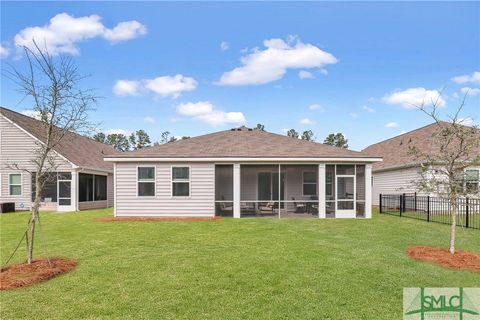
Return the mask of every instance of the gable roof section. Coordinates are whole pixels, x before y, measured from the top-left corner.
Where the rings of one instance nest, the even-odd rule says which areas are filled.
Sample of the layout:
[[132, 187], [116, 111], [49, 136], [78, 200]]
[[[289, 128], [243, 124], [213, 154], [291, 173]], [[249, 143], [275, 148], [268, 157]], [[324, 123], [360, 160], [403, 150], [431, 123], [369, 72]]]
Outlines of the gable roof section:
[[[54, 149], [59, 154], [78, 167], [103, 171], [113, 171], [113, 164], [103, 161], [104, 154], [113, 154], [117, 152], [112, 147], [89, 138], [72, 132], [67, 132], [64, 138]], [[0, 114], [42, 142], [45, 142], [45, 137], [46, 125], [40, 121], [35, 119], [8, 109], [0, 107]]]
[[187, 139], [156, 146], [146, 148], [135, 151], [126, 152], [116, 155], [107, 156], [106, 159], [111, 158], [156, 158], [253, 158], [257, 159], [268, 158], [372, 158], [364, 153], [331, 146], [319, 143], [311, 142], [271, 133], [263, 131], [254, 130], [244, 127], [239, 128], [217, 132]]
[[[433, 136], [438, 132], [439, 126], [436, 122], [428, 125], [411, 131], [386, 140], [377, 143], [367, 147], [363, 152], [368, 154], [381, 156], [383, 160], [382, 162], [376, 163], [372, 166], [374, 171], [386, 170], [419, 165], [418, 161], [409, 152], [409, 148], [414, 146], [426, 153], [433, 154], [438, 154], [439, 148], [435, 145]], [[441, 122], [440, 125], [449, 125], [449, 122]], [[476, 151], [480, 154], [480, 148]], [[480, 129], [479, 131], [479, 140], [480, 138]]]

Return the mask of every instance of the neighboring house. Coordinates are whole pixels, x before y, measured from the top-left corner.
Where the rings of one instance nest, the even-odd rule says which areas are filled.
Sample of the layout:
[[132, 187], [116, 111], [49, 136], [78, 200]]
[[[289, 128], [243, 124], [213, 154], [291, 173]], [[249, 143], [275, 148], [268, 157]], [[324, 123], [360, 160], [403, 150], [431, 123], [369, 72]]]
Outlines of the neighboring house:
[[[42, 194], [42, 210], [71, 211], [98, 208], [104, 208], [113, 206], [113, 164], [102, 161], [104, 154], [115, 152], [111, 147], [75, 133], [68, 132], [54, 149], [53, 156], [56, 170], [46, 184]], [[5, 108], [0, 108], [0, 202], [15, 202], [16, 210], [26, 210], [30, 208], [34, 197], [34, 177], [28, 172], [20, 169], [26, 169], [33, 173], [36, 167], [32, 161], [35, 157], [34, 153], [39, 143], [44, 143], [46, 125], [40, 121]], [[14, 168], [13, 164], [17, 164], [19, 169]]]
[[211, 217], [217, 215], [238, 217], [259, 216], [312, 216], [321, 218], [330, 217], [342, 218], [371, 217], [371, 176], [372, 164], [382, 159], [363, 153], [242, 127], [179, 141], [105, 157], [105, 162], [114, 164], [115, 200], [115, 216], [166, 216]]
[[[416, 186], [416, 182], [421, 181], [422, 177], [421, 172], [421, 165], [409, 151], [410, 147], [414, 146], [423, 152], [431, 154], [435, 154], [440, 151], [433, 141], [433, 137], [438, 129], [438, 125], [434, 123], [417, 129], [372, 145], [362, 151], [367, 154], [382, 156], [383, 161], [373, 165], [373, 184], [372, 201], [374, 205], [379, 205], [379, 194], [421, 193]], [[473, 194], [479, 194], [480, 167], [472, 167], [465, 170], [464, 180], [459, 182]], [[480, 149], [472, 150], [472, 153], [476, 155], [480, 153]], [[432, 174], [435, 174], [434, 169]]]

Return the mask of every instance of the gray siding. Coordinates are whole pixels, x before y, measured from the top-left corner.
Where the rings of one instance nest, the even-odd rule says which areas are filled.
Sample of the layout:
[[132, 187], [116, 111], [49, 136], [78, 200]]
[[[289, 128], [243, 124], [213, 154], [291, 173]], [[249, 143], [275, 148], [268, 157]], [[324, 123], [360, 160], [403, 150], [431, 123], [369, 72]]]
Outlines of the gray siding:
[[[35, 171], [35, 166], [32, 162], [32, 153], [37, 147], [37, 140], [27, 134], [0, 115], [0, 202], [16, 202], [16, 209], [21, 209], [20, 204], [24, 205], [25, 210], [31, 205], [31, 177], [29, 173], [7, 167], [15, 163], [21, 168], [26, 170]], [[9, 173], [22, 173], [22, 196], [9, 196]], [[57, 167], [57, 171], [63, 171], [68, 172], [72, 171], [72, 165], [59, 156], [54, 160]]]
[[417, 192], [413, 182], [421, 178], [417, 168], [409, 168], [407, 169], [400, 169], [388, 171], [383, 172], [373, 173], [372, 204], [375, 205], [379, 205], [379, 194], [391, 194], [410, 193]]
[[[186, 164], [159, 163], [151, 163], [156, 169], [156, 188], [154, 197], [137, 197], [137, 169], [138, 163], [117, 163], [116, 168], [116, 212], [117, 216], [133, 216], [137, 215], [148, 216], [214, 216], [214, 188], [215, 168], [213, 163], [196, 163], [188, 164], [190, 167], [190, 196], [186, 198], [175, 198], [171, 196], [171, 165], [184, 165]], [[151, 166], [146, 163], [142, 163], [141, 166]]]

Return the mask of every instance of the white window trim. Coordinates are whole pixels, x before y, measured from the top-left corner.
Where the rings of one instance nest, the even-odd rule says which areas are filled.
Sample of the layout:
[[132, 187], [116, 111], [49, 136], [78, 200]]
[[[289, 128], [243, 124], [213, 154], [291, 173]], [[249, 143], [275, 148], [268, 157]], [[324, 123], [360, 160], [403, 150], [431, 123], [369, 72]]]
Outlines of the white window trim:
[[[19, 173], [9, 173], [8, 176], [8, 195], [12, 197], [22, 197], [23, 195], [23, 173], [21, 172]], [[16, 186], [20, 186], [20, 191], [21, 191], [20, 195], [13, 195], [11, 194], [11, 190], [10, 186], [13, 186], [11, 185]], [[12, 175], [20, 175], [20, 184], [11, 184], [10, 176]]]
[[[307, 170], [302, 172], [302, 196], [306, 197], [311, 196], [318, 196], [318, 173], [314, 171], [311, 171]], [[305, 184], [316, 185], [316, 191], [314, 195], [308, 194], [310, 195], [305, 194], [305, 189], [304, 191]], [[305, 182], [305, 173], [312, 173], [314, 174], [316, 178], [316, 182]]]
[[[171, 198], [178, 199], [187, 199], [191, 198], [191, 175], [192, 171], [190, 165], [174, 165], [170, 167], [170, 180]], [[188, 181], [188, 189], [189, 195], [187, 196], [174, 196], [173, 193], [173, 183], [175, 183], [176, 182], [180, 182], [187, 183]], [[189, 170], [188, 180], [186, 179], [181, 179], [173, 180], [173, 169], [175, 168], [188, 168]]]
[[[136, 166], [136, 192], [137, 198], [156, 198], [156, 189], [157, 191], [156, 184], [156, 166], [154, 165], [138, 165], [140, 166]], [[139, 195], [139, 186], [138, 188], [140, 182], [145, 182], [152, 183], [153, 181], [154, 186], [154, 194], [153, 196], [147, 195]], [[138, 173], [138, 169], [141, 168], [153, 168], [154, 170], [154, 177], [152, 182], [152, 180], [139, 180]]]

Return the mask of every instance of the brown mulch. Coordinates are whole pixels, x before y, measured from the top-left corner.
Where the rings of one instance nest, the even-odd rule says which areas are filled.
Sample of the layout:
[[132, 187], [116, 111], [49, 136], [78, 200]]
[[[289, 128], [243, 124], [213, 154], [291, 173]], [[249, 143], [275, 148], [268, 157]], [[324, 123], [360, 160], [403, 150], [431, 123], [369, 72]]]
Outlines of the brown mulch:
[[407, 253], [411, 258], [420, 261], [425, 261], [432, 262], [444, 267], [455, 269], [463, 269], [472, 271], [476, 272], [480, 272], [480, 255], [468, 252], [460, 251], [456, 251], [454, 255], [450, 254], [449, 250], [444, 248], [439, 248], [424, 246], [416, 246], [408, 248]]
[[212, 221], [221, 220], [224, 218], [220, 216], [210, 217], [113, 217], [110, 216], [106, 217], [101, 217], [94, 220], [100, 222], [105, 222], [126, 221]]
[[52, 264], [51, 268], [46, 258], [35, 260], [31, 264], [27, 264], [26, 262], [8, 266], [1, 269], [0, 272], [0, 290], [5, 290], [18, 288], [32, 285], [37, 283], [42, 282], [72, 270], [77, 266], [77, 262], [74, 260], [63, 258], [49, 258]]

